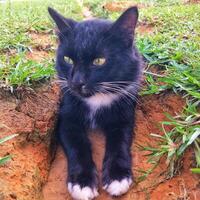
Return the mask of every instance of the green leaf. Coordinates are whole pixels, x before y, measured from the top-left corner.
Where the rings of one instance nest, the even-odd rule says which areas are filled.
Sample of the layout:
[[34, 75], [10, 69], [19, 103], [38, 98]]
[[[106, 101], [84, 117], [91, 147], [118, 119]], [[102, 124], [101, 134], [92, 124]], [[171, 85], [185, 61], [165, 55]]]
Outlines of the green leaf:
[[1, 144], [19, 135], [17, 134], [12, 134], [14, 135], [10, 135], [5, 137], [1, 139], [0, 140], [0, 144]]
[[200, 168], [192, 168], [191, 170], [190, 168], [191, 172], [198, 174], [200, 174]]
[[6, 156], [2, 158], [0, 158], [0, 165], [3, 165], [4, 164], [11, 159], [11, 156], [9, 155], [7, 156]]
[[197, 139], [200, 134], [200, 128], [196, 128], [194, 133], [192, 135], [190, 139], [187, 144], [187, 146], [188, 146], [193, 143], [196, 139], [196, 137]]

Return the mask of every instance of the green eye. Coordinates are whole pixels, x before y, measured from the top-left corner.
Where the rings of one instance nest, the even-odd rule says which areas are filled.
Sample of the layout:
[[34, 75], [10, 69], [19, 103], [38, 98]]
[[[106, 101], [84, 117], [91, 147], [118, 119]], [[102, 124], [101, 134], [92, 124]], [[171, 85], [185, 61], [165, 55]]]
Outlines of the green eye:
[[93, 62], [93, 64], [97, 66], [101, 66], [101, 65], [105, 64], [106, 60], [105, 58], [96, 58]]
[[73, 60], [69, 57], [68, 56], [64, 56], [65, 63], [66, 62], [69, 64], [73, 64]]

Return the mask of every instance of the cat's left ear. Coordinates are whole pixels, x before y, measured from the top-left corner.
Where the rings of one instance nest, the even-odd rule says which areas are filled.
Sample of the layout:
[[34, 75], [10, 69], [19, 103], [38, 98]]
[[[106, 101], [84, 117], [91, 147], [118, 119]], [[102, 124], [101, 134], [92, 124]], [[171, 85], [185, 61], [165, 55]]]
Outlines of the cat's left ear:
[[138, 11], [137, 7], [130, 7], [116, 20], [110, 30], [111, 34], [116, 36], [117, 38], [126, 39], [128, 40], [125, 42], [131, 42], [133, 40], [133, 36], [134, 32], [138, 19]]
[[77, 22], [71, 19], [66, 18], [60, 14], [55, 10], [49, 7], [48, 6], [48, 11], [50, 15], [56, 24], [58, 29], [61, 33], [69, 33], [73, 28]]

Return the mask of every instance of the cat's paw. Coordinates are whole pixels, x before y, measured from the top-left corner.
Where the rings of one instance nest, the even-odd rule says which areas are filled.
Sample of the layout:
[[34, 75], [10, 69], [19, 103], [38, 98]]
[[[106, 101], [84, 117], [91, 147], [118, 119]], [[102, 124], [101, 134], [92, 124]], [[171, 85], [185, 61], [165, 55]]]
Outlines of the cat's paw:
[[96, 169], [95, 168], [91, 170], [85, 170], [80, 173], [74, 174], [70, 174], [69, 178], [68, 179], [68, 190], [72, 197], [76, 200], [91, 200], [98, 196], [98, 178]]
[[74, 198], [72, 199], [79, 200], [91, 200], [98, 196], [98, 192], [96, 187], [92, 187], [94, 188], [87, 186], [81, 187], [80, 185], [76, 183], [77, 184], [72, 184], [70, 181], [68, 184], [68, 190], [71, 195]]
[[125, 194], [129, 189], [133, 181], [133, 179], [130, 162], [123, 162], [123, 164], [120, 160], [114, 159], [112, 159], [112, 162], [108, 160], [104, 162], [103, 169], [102, 179], [103, 185], [103, 189], [107, 191], [110, 195], [115, 196], [119, 196]]
[[125, 194], [129, 189], [132, 183], [133, 182], [131, 177], [126, 177], [120, 180], [113, 180], [108, 184], [104, 184], [103, 189], [107, 191], [110, 195], [115, 196], [119, 196]]

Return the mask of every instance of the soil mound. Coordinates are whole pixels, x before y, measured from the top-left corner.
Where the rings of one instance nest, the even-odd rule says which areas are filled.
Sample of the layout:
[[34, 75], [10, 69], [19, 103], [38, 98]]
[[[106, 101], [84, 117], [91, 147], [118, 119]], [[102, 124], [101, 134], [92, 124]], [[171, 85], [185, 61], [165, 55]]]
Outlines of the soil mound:
[[18, 136], [2, 145], [0, 155], [3, 156], [10, 154], [12, 155], [12, 160], [4, 165], [0, 167], [0, 200], [8, 200], [12, 199], [27, 200], [37, 200], [42, 199], [41, 190], [42, 186], [46, 181], [48, 176], [48, 172], [50, 164], [49, 149], [50, 134], [53, 129], [55, 120], [59, 95], [58, 87], [54, 85], [50, 86], [44, 86], [35, 92], [22, 91], [21, 95], [21, 99], [15, 98], [5, 93], [0, 94], [0, 117], [1, 129], [0, 127], [1, 136], [5, 136], [17, 133]]

